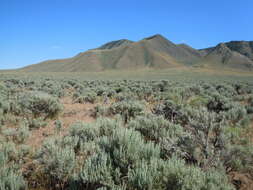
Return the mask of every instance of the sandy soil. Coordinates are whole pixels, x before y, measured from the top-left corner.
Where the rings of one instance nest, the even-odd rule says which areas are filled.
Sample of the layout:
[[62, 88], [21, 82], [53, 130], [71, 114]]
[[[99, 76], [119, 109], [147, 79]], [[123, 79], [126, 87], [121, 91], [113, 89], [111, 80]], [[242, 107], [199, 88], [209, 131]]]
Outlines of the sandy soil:
[[55, 124], [54, 124], [56, 120], [60, 120], [62, 122], [63, 126], [62, 130], [59, 135], [63, 135], [67, 133], [69, 127], [74, 123], [80, 121], [88, 123], [94, 122], [96, 120], [91, 116], [91, 112], [95, 105], [96, 104], [84, 103], [86, 104], [73, 103], [71, 99], [72, 98], [64, 98], [60, 100], [64, 107], [64, 111], [63, 112], [57, 119], [48, 121], [48, 125], [45, 127], [39, 129], [35, 129], [31, 131], [31, 134], [26, 143], [34, 148], [38, 148], [48, 136], [54, 135], [56, 133], [55, 128]]

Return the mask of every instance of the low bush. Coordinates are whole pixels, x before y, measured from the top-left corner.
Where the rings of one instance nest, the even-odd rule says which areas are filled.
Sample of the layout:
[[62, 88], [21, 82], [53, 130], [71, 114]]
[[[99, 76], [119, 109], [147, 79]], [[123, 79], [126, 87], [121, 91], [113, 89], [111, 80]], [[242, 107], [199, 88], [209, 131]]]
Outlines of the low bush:
[[123, 118], [126, 124], [130, 119], [134, 118], [139, 115], [143, 115], [145, 109], [144, 104], [138, 101], [120, 101], [122, 102], [117, 102], [113, 104], [109, 107], [109, 113], [114, 115], [118, 114], [122, 115]]
[[26, 184], [24, 179], [22, 176], [20, 171], [17, 171], [11, 167], [12, 168], [5, 166], [7, 165], [1, 165], [4, 163], [0, 163], [0, 185], [0, 190], [23, 190], [27, 189], [26, 186]]
[[249, 172], [253, 170], [253, 153], [252, 146], [251, 144], [249, 145], [232, 145], [229, 147], [228, 148], [226, 152], [225, 151], [223, 157], [224, 162], [224, 166], [225, 166], [227, 171], [234, 171]]
[[188, 118], [186, 114], [184, 114], [183, 105], [179, 104], [177, 104], [174, 102], [170, 100], [165, 100], [163, 103], [157, 104], [155, 108], [153, 109], [153, 113], [156, 115], [160, 115], [164, 116], [164, 118], [172, 122], [180, 124], [184, 124], [188, 122]]
[[[250, 126], [253, 102], [253, 89], [252, 82], [227, 81], [191, 81], [188, 77], [184, 80], [139, 81], [133, 80], [110, 81], [94, 80], [84, 80], [77, 77], [73, 78], [46, 75], [45, 76], [27, 77], [0, 75], [0, 190], [47, 189], [58, 190], [62, 189], [77, 190], [81, 189], [120, 190], [146, 190], [157, 189], [188, 190], [192, 189], [201, 190], [233, 190], [232, 184], [227, 178], [230, 172], [253, 174], [253, 157]], [[80, 103], [96, 103], [94, 110], [95, 122], [91, 123], [78, 122], [65, 127], [70, 120], [63, 115], [60, 120], [55, 120], [62, 109], [59, 99], [66, 95], [72, 97], [73, 102]], [[26, 140], [29, 136], [29, 129], [36, 135], [36, 130], [46, 125], [55, 123], [55, 134], [46, 138], [38, 149], [34, 147], [26, 145]], [[68, 112], [77, 113], [71, 110], [66, 106]], [[63, 125], [61, 121], [66, 122], [62, 131]], [[37, 130], [43, 133], [44, 130]]]
[[25, 124], [21, 124], [17, 130], [16, 137], [15, 135], [15, 140], [19, 143], [24, 143], [26, 139], [30, 136], [29, 127]]
[[29, 129], [33, 130], [31, 129], [37, 129], [46, 127], [48, 123], [42, 118], [44, 117], [40, 117], [38, 118], [28, 118], [26, 121], [27, 124], [29, 128]]
[[104, 116], [102, 117], [109, 116], [110, 115], [108, 107], [103, 105], [98, 105], [96, 106], [95, 106], [93, 114], [94, 117], [101, 117]]
[[97, 94], [93, 91], [89, 89], [82, 89], [82, 90], [77, 92], [73, 94], [73, 99], [75, 103], [88, 103], [86, 102], [91, 103], [95, 103], [95, 102], [97, 98]]
[[146, 190], [156, 189], [160, 190], [165, 189], [179, 190], [188, 189], [200, 190], [204, 189], [213, 190], [232, 190], [233, 188], [229, 183], [227, 178], [225, 177], [224, 173], [215, 171], [203, 172], [199, 168], [192, 166], [189, 167], [185, 165], [184, 161], [183, 161], [176, 157], [172, 157], [172, 158], [166, 161], [160, 160], [152, 160], [151, 163], [139, 162], [139, 166], [130, 171], [129, 176], [129, 181], [131, 185], [132, 189], [148, 189]]
[[25, 190], [26, 188], [26, 184], [24, 179], [20, 171], [20, 170], [19, 166], [12, 161], [12, 156], [8, 147], [9, 144], [5, 144], [0, 145], [0, 190]]
[[129, 123], [128, 127], [132, 128], [138, 131], [144, 136], [146, 140], [149, 140], [154, 141], [158, 143], [162, 141], [162, 140], [166, 138], [170, 138], [172, 140], [173, 138], [177, 138], [180, 136], [184, 136], [185, 134], [182, 127], [178, 125], [171, 123], [167, 120], [165, 120], [162, 116], [148, 115], [146, 116], [140, 116], [133, 120]]
[[41, 171], [42, 169], [41, 174], [45, 180], [43, 183], [49, 185], [48, 188], [54, 187], [54, 189], [57, 185], [61, 187], [64, 187], [65, 183], [69, 182], [70, 178], [76, 163], [74, 150], [70, 147], [69, 146], [63, 147], [59, 146], [54, 140], [50, 140], [44, 143], [37, 156], [39, 163], [42, 166]]
[[35, 118], [40, 117], [44, 117], [44, 119], [51, 118], [55, 118], [62, 110], [62, 106], [57, 99], [47, 94], [40, 92], [31, 92], [23, 94], [19, 98], [19, 100], [18, 100], [24, 115], [30, 114], [34, 116]]
[[18, 143], [22, 143], [28, 138], [30, 134], [29, 129], [25, 124], [20, 125], [17, 129], [13, 128], [9, 128], [5, 129], [2, 131], [3, 135], [7, 137], [7, 139], [11, 139], [11, 140], [16, 142]]

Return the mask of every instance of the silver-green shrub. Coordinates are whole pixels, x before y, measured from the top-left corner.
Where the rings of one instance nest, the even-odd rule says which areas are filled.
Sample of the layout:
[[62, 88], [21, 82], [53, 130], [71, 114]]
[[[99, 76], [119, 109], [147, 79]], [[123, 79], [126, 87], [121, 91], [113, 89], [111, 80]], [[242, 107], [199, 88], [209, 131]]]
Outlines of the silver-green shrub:
[[42, 147], [38, 153], [38, 158], [39, 164], [44, 167], [42, 167], [42, 172], [45, 177], [52, 186], [57, 185], [65, 186], [63, 185], [68, 182], [69, 178], [70, 178], [76, 163], [75, 157], [75, 153], [73, 148], [68, 146], [62, 147], [57, 144], [54, 139], [49, 139]]
[[6, 145], [1, 144], [3, 145], [0, 145], [0, 190], [25, 190], [26, 188], [26, 184], [24, 179], [20, 171], [20, 167], [14, 162], [10, 151], [8, 145], [10, 144], [4, 144]]
[[122, 115], [123, 118], [125, 123], [126, 123], [131, 119], [136, 117], [136, 116], [144, 114], [145, 109], [144, 104], [138, 101], [120, 101], [122, 102], [117, 102], [111, 105], [109, 109], [109, 112], [112, 114], [118, 114]]
[[53, 118], [57, 116], [62, 110], [63, 107], [62, 106], [57, 99], [45, 93], [39, 92], [29, 92], [20, 96], [18, 100], [24, 115], [32, 115], [35, 117], [42, 117], [42, 115], [45, 119], [49, 118]]

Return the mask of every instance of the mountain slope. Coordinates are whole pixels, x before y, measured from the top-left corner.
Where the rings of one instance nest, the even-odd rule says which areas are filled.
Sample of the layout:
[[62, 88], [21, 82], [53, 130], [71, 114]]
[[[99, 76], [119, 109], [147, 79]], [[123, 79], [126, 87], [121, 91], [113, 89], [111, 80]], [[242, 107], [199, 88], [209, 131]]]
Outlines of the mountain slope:
[[106, 49], [110, 49], [115, 48], [121, 46], [127, 45], [132, 43], [134, 42], [126, 39], [121, 39], [123, 40], [118, 40], [110, 42], [107, 43], [103, 45], [96, 49], [102, 49], [100, 50]]
[[203, 56], [203, 52], [202, 54], [201, 51], [199, 51], [193, 48], [186, 44], [178, 44], [178, 48], [179, 47], [183, 49], [189, 53], [195, 55], [195, 56], [200, 58], [201, 57]]
[[222, 43], [219, 44], [215, 47], [209, 48], [201, 50], [199, 51], [204, 55], [200, 62], [205, 63], [211, 66], [238, 68], [239, 69], [253, 69], [253, 59], [253, 54], [252, 50], [250, 46], [251, 42], [247, 42], [233, 41], [234, 42]]
[[190, 66], [196, 65], [197, 66], [204, 66], [218, 68], [224, 67], [242, 69], [253, 69], [253, 42], [239, 41], [233, 41], [226, 43], [221, 43], [214, 47], [198, 50], [191, 47], [186, 44], [181, 44], [177, 45], [158, 34], [135, 42], [125, 39], [109, 42], [95, 49], [93, 49], [80, 53], [72, 58], [64, 59], [50, 60], [46, 61], [20, 69], [21, 71], [48, 72], [72, 72], [95, 71], [100, 71], [118, 69], [118, 70], [125, 69], [133, 69], [150, 68], [159, 69], [175, 67]]
[[137, 42], [133, 42], [128, 40], [123, 40], [113, 41], [105, 44], [96, 49], [89, 50], [85, 52], [79, 54], [69, 59], [51, 60], [43, 62], [23, 68], [22, 71], [30, 71], [57, 72], [94, 71], [101, 71], [111, 69], [134, 69], [150, 67], [153, 68], [165, 68], [174, 67], [191, 64], [198, 60], [198, 56], [195, 55], [181, 47], [176, 45], [160, 35], [156, 35], [146, 38]]
[[253, 61], [253, 41], [233, 41], [226, 43], [227, 47], [233, 51], [235, 51], [247, 57]]

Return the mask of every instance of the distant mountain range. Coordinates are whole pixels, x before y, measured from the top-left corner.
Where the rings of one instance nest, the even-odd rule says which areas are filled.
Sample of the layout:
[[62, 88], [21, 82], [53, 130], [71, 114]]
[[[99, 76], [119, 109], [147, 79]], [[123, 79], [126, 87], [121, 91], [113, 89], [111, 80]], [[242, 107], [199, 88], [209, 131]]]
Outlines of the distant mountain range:
[[184, 66], [204, 67], [225, 68], [234, 68], [246, 70], [253, 70], [253, 41], [233, 41], [226, 43], [221, 43], [214, 47], [198, 50], [193, 48], [186, 44], [175, 44], [158, 34], [141, 40], [136, 42], [124, 39], [110, 42], [103, 45], [95, 49], [93, 49], [80, 53], [73, 57], [65, 59], [49, 60], [19, 69], [22, 71], [45, 72], [71, 72], [94, 71], [100, 71], [116, 69], [134, 69], [149, 68], [160, 69]]

